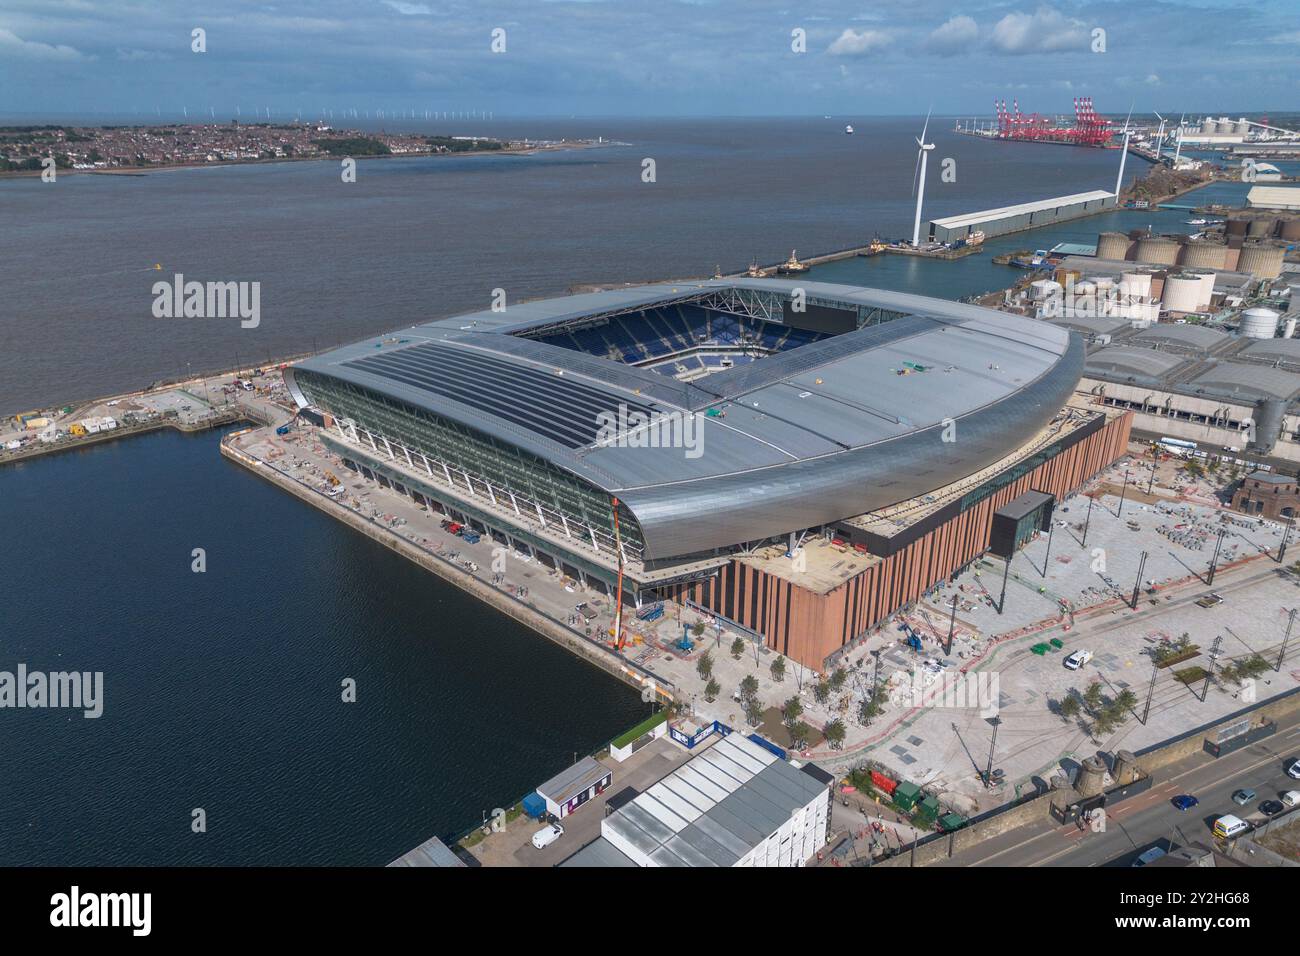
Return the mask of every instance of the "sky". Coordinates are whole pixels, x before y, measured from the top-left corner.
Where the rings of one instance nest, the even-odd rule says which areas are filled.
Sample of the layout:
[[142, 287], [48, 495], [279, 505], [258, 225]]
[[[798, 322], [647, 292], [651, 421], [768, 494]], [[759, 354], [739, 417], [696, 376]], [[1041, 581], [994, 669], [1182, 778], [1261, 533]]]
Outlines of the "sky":
[[[1101, 113], [1294, 110], [1300, 101], [1300, 0], [1153, 0], [1114, 2], [942, 0], [869, 0], [800, 3], [784, 0], [286, 0], [269, 4], [244, 0], [4, 0], [0, 5], [0, 116], [107, 113], [217, 114], [323, 115], [324, 110], [482, 110], [498, 116], [873, 115], [991, 115], [995, 98], [1017, 99], [1025, 112], [1070, 112], [1074, 96], [1090, 95]], [[204, 51], [195, 51], [194, 30], [203, 30]]]

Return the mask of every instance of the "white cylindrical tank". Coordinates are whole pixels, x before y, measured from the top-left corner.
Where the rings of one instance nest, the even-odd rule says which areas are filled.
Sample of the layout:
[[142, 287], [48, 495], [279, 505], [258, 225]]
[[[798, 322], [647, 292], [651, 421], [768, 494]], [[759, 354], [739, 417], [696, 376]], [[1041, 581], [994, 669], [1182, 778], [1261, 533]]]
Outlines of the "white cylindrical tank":
[[1249, 134], [1250, 126], [1249, 122], [1246, 118], [1242, 117], [1237, 120], [1234, 131], [1236, 135], [1240, 135], [1245, 136]]
[[1201, 287], [1198, 299], [1198, 309], [1202, 310], [1210, 308], [1217, 276], [1216, 272], [1205, 270], [1193, 270], [1190, 274], [1197, 276], [1200, 282]]
[[1150, 296], [1151, 290], [1151, 273], [1134, 271], [1124, 273], [1121, 278], [1120, 285], [1120, 293], [1130, 299], [1140, 299]]
[[1166, 311], [1186, 313], [1199, 311], [1202, 286], [1201, 277], [1193, 274], [1177, 273], [1167, 276], [1163, 290], [1163, 303]]
[[1240, 336], [1255, 339], [1270, 339], [1275, 337], [1279, 320], [1279, 313], [1273, 310], [1262, 307], [1256, 307], [1245, 310], [1241, 315], [1239, 328]]
[[1212, 135], [1218, 133], [1218, 123], [1215, 119], [1206, 118], [1203, 122], [1201, 132], [1206, 135]]

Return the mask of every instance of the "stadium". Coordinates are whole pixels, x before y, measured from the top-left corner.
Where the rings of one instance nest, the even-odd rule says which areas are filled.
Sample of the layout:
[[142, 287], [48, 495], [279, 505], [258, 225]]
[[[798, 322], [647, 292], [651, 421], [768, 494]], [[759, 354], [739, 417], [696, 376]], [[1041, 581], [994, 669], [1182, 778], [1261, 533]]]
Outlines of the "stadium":
[[[882, 621], [989, 550], [995, 513], [1028, 491], [1056, 501], [1124, 453], [1131, 413], [1087, 405], [1074, 394], [1084, 367], [1084, 341], [1060, 326], [928, 297], [814, 282], [739, 278], [650, 285], [542, 300], [437, 321], [310, 358], [285, 372], [296, 402], [328, 415], [323, 441], [357, 472], [396, 489], [589, 587], [621, 595], [629, 610], [664, 597], [696, 605], [795, 660], [820, 670]], [[1025, 527], [1050, 515], [1050, 503], [1027, 517]]]

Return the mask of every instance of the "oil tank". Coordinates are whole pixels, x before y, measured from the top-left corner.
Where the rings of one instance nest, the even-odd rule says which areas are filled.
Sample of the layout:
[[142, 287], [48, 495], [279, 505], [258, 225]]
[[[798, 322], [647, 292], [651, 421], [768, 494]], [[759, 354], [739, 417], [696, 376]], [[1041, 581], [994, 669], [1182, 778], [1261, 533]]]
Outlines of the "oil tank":
[[1229, 218], [1225, 224], [1225, 234], [1229, 236], [1244, 236], [1248, 234], [1249, 220], [1242, 218]]
[[1102, 759], [1094, 755], [1087, 758], [1082, 761], [1075, 785], [1076, 791], [1084, 797], [1099, 795], [1104, 789], [1106, 773], [1106, 765]]
[[1240, 319], [1239, 332], [1241, 336], [1253, 339], [1271, 339], [1275, 337], [1279, 321], [1279, 313], [1273, 310], [1261, 307], [1246, 309], [1241, 315]]
[[1162, 300], [1166, 311], [1186, 313], [1199, 311], [1203, 306], [1201, 302], [1203, 285], [1200, 275], [1184, 273], [1173, 273], [1168, 276], [1164, 284]]
[[1130, 246], [1130, 240], [1125, 234], [1117, 232], [1103, 232], [1098, 237], [1096, 257], [1102, 260], [1123, 260], [1127, 258]]
[[1255, 238], [1265, 238], [1272, 237], [1276, 229], [1276, 220], [1271, 217], [1257, 217], [1249, 220], [1248, 229], [1248, 236]]
[[1152, 275], [1151, 271], [1136, 270], [1123, 273], [1120, 282], [1120, 293], [1130, 299], [1142, 299], [1150, 296]]
[[1226, 247], [1217, 243], [1201, 240], [1188, 241], [1182, 251], [1181, 263], [1184, 267], [1219, 269], [1225, 269]]
[[1149, 237], [1138, 242], [1135, 259], [1142, 262], [1166, 265], [1176, 265], [1180, 247], [1179, 243], [1174, 240], [1161, 237]]
[[1236, 271], [1250, 274], [1258, 278], [1274, 279], [1280, 277], [1284, 251], [1283, 247], [1264, 244], [1247, 244], [1242, 247]]
[[1300, 218], [1289, 218], [1281, 220], [1279, 234], [1280, 238], [1288, 242], [1295, 242], [1300, 241]]

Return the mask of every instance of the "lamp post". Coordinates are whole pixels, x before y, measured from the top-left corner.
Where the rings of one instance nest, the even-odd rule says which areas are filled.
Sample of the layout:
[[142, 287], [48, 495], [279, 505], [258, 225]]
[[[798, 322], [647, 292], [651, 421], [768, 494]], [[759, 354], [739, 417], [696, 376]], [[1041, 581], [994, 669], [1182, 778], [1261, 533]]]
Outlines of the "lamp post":
[[1117, 518], [1122, 516], [1122, 510], [1125, 502], [1127, 486], [1129, 479], [1130, 472], [1127, 468], [1124, 474], [1124, 478], [1119, 505], [1117, 512]]
[[1090, 524], [1091, 513], [1094, 501], [1094, 497], [1089, 495], [1088, 500], [1089, 501], [1082, 541], [1080, 546], [1086, 548], [1086, 541]]
[[958, 596], [954, 594], [951, 600], [951, 608], [950, 627], [948, 633], [945, 648], [945, 656], [950, 656], [952, 651], [952, 643], [954, 635], [955, 625], [955, 615], [958, 603]]

